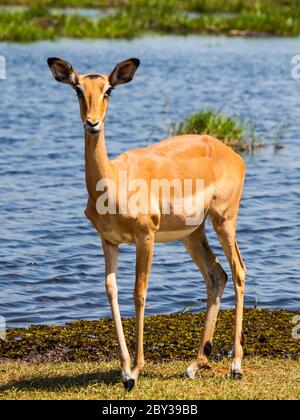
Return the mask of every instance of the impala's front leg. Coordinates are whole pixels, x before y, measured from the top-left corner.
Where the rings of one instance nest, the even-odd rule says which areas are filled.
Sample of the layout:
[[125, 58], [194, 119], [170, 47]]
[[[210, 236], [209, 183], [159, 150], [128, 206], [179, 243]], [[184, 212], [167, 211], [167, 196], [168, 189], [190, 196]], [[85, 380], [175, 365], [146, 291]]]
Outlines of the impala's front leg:
[[130, 364], [131, 366], [130, 356], [127, 347], [123, 330], [118, 301], [118, 292], [116, 279], [116, 275], [118, 263], [118, 246], [103, 240], [103, 246], [106, 270], [106, 289], [117, 334], [118, 342], [119, 344], [122, 380], [126, 389], [132, 389], [134, 385], [134, 380], [132, 376]]
[[145, 230], [146, 231], [137, 235], [136, 240], [136, 249], [137, 253], [136, 266], [136, 280], [134, 294], [134, 298], [136, 310], [136, 349], [133, 373], [136, 382], [137, 381], [139, 373], [144, 367], [144, 354], [143, 345], [144, 323], [144, 316], [146, 297], [149, 276], [151, 268], [154, 246], [154, 232]]

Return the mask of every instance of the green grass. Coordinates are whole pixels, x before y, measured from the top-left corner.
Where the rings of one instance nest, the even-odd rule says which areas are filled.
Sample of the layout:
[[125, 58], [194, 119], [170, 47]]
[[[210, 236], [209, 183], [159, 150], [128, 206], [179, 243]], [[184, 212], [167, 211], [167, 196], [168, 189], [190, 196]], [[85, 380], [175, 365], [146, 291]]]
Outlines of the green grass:
[[85, 362], [51, 363], [36, 364], [21, 362], [8, 362], [0, 365], [0, 399], [51, 399], [66, 399], [103, 400], [112, 399], [116, 400], [169, 399], [181, 400], [204, 399], [223, 399], [238, 400], [249, 399], [300, 400], [300, 390], [299, 361], [283, 360], [257, 358], [246, 358], [244, 362], [244, 379], [240, 383], [229, 379], [229, 360], [214, 363], [212, 370], [201, 370], [195, 380], [182, 380], [182, 374], [187, 366], [187, 362], [179, 361], [174, 361], [166, 363], [150, 363], [146, 365], [144, 374], [140, 376], [138, 387], [129, 393], [124, 390], [119, 378], [119, 369], [118, 362]]
[[[33, 41], [41, 39], [54, 39], [58, 37], [91, 38], [131, 38], [145, 34], [205, 34], [210, 33], [232, 35], [261, 35], [296, 36], [300, 34], [300, 3], [292, 0], [263, 0], [259, 1], [241, 0], [230, 0], [226, 2], [219, 0], [185, 0], [181, 1], [161, 0], [139, 0], [121, 1], [103, 0], [99, 2], [95, 0], [44, 0], [16, 0], [12, 2], [5, 0], [0, 0], [0, 4], [20, 4], [30, 6], [30, 11], [0, 12], [0, 40], [13, 41]], [[86, 17], [66, 16], [61, 13], [54, 14], [49, 12], [44, 8], [69, 6], [74, 7], [99, 7], [106, 8], [119, 6], [117, 13], [95, 21]], [[194, 11], [202, 13], [199, 17], [189, 18], [183, 11]]]
[[207, 134], [215, 137], [222, 141], [227, 145], [231, 147], [236, 151], [242, 153], [254, 148], [260, 146], [256, 141], [255, 125], [240, 121], [238, 119], [224, 115], [217, 111], [210, 109], [206, 109], [198, 112], [198, 113], [190, 115], [186, 120], [174, 126], [173, 131], [174, 134]]

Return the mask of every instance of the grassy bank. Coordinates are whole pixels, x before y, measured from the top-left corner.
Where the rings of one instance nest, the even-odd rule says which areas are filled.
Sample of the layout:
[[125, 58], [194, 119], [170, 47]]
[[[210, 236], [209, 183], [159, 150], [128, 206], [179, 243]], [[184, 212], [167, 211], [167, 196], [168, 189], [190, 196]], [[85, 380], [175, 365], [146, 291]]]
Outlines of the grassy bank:
[[[63, 0], [36, 1], [32, 0], [15, 0], [11, 2], [1, 0], [0, 4], [10, 6], [14, 4], [30, 6], [27, 11], [0, 12], [0, 40], [15, 41], [32, 41], [42, 39], [54, 39], [58, 37], [89, 38], [131, 38], [145, 34], [212, 34], [241, 35], [263, 35], [296, 36], [300, 34], [300, 3], [292, 0], [263, 0], [259, 1], [241, 0], [231, 0], [227, 2], [219, 0], [187, 0], [181, 1], [159, 0], [126, 0], [103, 0], [99, 2], [95, 0], [73, 0], [69, 1]], [[49, 7], [98, 7], [105, 8], [114, 7], [118, 8], [115, 14], [96, 20], [88, 17], [67, 15], [60, 12], [52, 12]]]
[[[112, 319], [104, 319], [97, 321], [79, 321], [69, 324], [64, 327], [54, 326], [32, 326], [27, 329], [15, 329], [7, 331], [7, 341], [0, 341], [0, 359], [35, 362], [90, 361], [110, 361], [118, 358], [118, 347]], [[193, 313], [188, 312], [172, 315], [159, 315], [145, 318], [145, 356], [147, 360], [160, 363], [177, 360], [189, 360], [195, 356], [205, 319], [205, 313]], [[245, 355], [249, 357], [260, 357], [286, 358], [300, 360], [300, 342], [292, 337], [292, 320], [296, 313], [285, 311], [272, 311], [249, 308], [245, 310], [244, 323], [244, 347]], [[218, 320], [217, 329], [215, 334], [212, 358], [216, 360], [227, 359], [232, 353], [234, 311], [221, 311]], [[124, 328], [130, 352], [134, 352], [135, 326], [135, 320], [127, 317], [124, 321]]]
[[212, 370], [202, 370], [194, 381], [181, 379], [186, 366], [186, 362], [178, 361], [157, 364], [151, 363], [147, 364], [144, 373], [140, 378], [138, 387], [128, 394], [119, 380], [119, 368], [117, 362], [100, 363], [96, 362], [52, 363], [39, 364], [10, 362], [0, 365], [0, 399], [131, 399], [135, 400], [144, 399], [230, 399], [238, 400], [245, 399], [300, 399], [299, 362], [287, 360], [277, 360], [266, 358], [250, 358], [245, 360], [244, 367], [245, 378], [240, 382], [235, 382], [229, 379], [229, 361], [225, 360], [214, 364]]
[[[245, 375], [242, 382], [231, 381], [229, 373], [230, 359], [232, 352], [233, 324], [234, 315], [233, 311], [222, 311], [219, 316], [212, 354], [212, 370], [200, 370], [197, 378], [193, 381], [182, 379], [182, 375], [190, 360], [195, 356], [205, 317], [204, 313], [185, 313], [147, 317], [145, 324], [145, 355], [147, 363], [144, 374], [140, 377], [139, 386], [130, 393], [125, 391], [119, 377], [118, 348], [112, 321], [108, 319], [97, 321], [77, 321], [64, 327], [52, 326], [33, 326], [27, 329], [12, 329], [7, 331], [7, 340], [0, 343], [0, 399], [300, 399], [300, 342], [292, 336], [294, 312], [253, 309], [246, 309], [244, 320], [244, 348], [245, 352], [244, 371]], [[130, 354], [134, 353], [134, 338], [135, 324], [134, 319], [124, 319], [124, 327]]]

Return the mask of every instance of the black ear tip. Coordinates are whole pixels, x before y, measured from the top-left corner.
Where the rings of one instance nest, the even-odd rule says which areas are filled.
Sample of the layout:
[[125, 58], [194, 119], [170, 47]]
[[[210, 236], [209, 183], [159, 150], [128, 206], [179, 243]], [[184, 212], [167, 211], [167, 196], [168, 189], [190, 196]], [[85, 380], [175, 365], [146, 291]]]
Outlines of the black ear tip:
[[133, 61], [137, 68], [138, 66], [139, 68], [140, 62], [141, 61], [137, 58], [132, 58], [131, 60]]
[[59, 60], [59, 59], [55, 57], [51, 57], [47, 59], [47, 62], [49, 66], [50, 68], [55, 61]]

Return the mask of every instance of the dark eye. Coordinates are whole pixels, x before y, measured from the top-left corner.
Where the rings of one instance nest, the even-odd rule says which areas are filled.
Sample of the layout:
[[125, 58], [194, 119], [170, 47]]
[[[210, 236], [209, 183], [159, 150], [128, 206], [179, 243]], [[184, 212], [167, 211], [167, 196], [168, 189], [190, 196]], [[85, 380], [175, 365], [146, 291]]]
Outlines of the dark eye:
[[108, 97], [111, 95], [112, 89], [113, 88], [109, 88], [105, 93], [104, 97], [105, 96], [109, 96]]
[[82, 98], [84, 96], [83, 91], [81, 87], [77, 86], [75, 90], [76, 90], [76, 95], [77, 93], [78, 98]]

